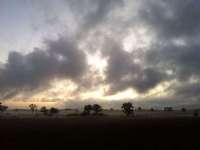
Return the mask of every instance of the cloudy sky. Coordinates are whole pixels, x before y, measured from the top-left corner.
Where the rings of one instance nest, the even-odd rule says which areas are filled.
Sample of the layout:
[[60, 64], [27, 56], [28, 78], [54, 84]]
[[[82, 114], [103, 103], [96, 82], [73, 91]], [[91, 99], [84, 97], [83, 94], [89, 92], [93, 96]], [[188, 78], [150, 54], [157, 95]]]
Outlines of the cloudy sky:
[[93, 0], [0, 0], [0, 43], [0, 100], [8, 104], [12, 107], [21, 107], [33, 102], [42, 105], [56, 105], [62, 107], [79, 107], [87, 103], [99, 103], [106, 107], [119, 107], [123, 101], [130, 101], [137, 105], [148, 107], [179, 106], [198, 107], [200, 103], [200, 7], [200, 1], [194, 0]]

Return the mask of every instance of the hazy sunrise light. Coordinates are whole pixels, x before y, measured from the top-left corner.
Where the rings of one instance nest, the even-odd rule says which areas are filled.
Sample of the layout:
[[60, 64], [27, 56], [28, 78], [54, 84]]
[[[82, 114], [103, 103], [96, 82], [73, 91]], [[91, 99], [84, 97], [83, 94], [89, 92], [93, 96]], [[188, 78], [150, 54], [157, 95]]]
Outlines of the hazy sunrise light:
[[59, 0], [55, 1], [51, 0], [0, 0], [0, 36], [0, 100], [13, 107], [23, 107], [30, 103], [36, 102], [40, 105], [56, 105], [60, 107], [64, 107], [72, 105], [76, 108], [76, 103], [79, 103], [78, 107], [85, 103], [94, 101], [101, 103], [107, 107], [117, 107], [119, 102], [129, 101], [143, 105], [156, 106], [164, 104], [172, 105], [177, 107], [183, 105], [194, 106], [199, 105], [199, 95], [200, 91], [199, 80], [199, 75], [200, 45], [198, 41], [200, 36], [200, 19], [199, 2], [192, 0], [181, 1], [184, 5], [180, 5], [180, 0], [171, 1], [155, 0], [71, 0]]
[[37, 150], [38, 148], [49, 149], [66, 149], [73, 150], [77, 148], [80, 150], [92, 148], [94, 150], [107, 148], [120, 149], [176, 150], [192, 150], [199, 146], [200, 122], [200, 0], [0, 0], [0, 146], [1, 150], [17, 149], [17, 147]]

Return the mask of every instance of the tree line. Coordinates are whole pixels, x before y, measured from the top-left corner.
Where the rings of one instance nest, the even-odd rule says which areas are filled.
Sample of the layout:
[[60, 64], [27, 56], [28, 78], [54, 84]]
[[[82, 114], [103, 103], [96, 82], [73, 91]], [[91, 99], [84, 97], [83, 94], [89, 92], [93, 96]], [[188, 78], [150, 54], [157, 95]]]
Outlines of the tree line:
[[[103, 115], [102, 113], [103, 109], [101, 105], [97, 104], [90, 105], [89, 103], [89, 105], [85, 105], [83, 108], [83, 112], [80, 114], [84, 116], [95, 115]], [[30, 104], [29, 107], [31, 111], [33, 114], [38, 111], [39, 111], [45, 115], [47, 116], [51, 116], [55, 115], [59, 113], [59, 109], [58, 109], [54, 107], [49, 108], [51, 109], [46, 109], [48, 108], [44, 106], [42, 107], [38, 110], [38, 106], [35, 104]], [[125, 102], [127, 103], [123, 103], [121, 107], [123, 113], [127, 116], [134, 116], [134, 113], [135, 109], [132, 103], [130, 102]], [[8, 106], [3, 105], [0, 101], [0, 112], [3, 112], [7, 110], [8, 108]], [[199, 110], [194, 110], [193, 115], [194, 116], [199, 116]], [[164, 111], [171, 111], [174, 110], [170, 107], [166, 107], [165, 106]], [[186, 108], [181, 108], [182, 113], [187, 111]], [[142, 108], [140, 107], [138, 107], [137, 111], [142, 111]], [[152, 109], [151, 107], [150, 111], [154, 111], [153, 107]]]

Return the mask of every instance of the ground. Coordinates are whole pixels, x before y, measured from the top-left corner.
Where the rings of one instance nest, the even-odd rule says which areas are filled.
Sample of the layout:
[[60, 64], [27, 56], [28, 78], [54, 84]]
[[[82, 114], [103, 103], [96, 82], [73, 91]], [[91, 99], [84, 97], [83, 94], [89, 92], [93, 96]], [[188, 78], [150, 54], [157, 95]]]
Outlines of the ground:
[[[85, 147], [95, 149], [111, 146], [117, 148], [133, 147], [149, 149], [192, 149], [200, 143], [199, 139], [200, 131], [200, 117], [194, 117], [187, 112], [185, 116], [183, 112], [148, 112], [137, 112], [135, 117], [126, 117], [122, 115], [91, 116], [89, 117], [80, 116], [50, 117], [40, 117], [36, 116], [28, 117], [2, 117], [0, 120], [0, 127], [1, 133], [0, 135], [1, 147], [5, 147], [8, 149], [15, 149], [23, 147], [30, 149], [31, 148], [35, 149], [38, 148], [48, 149], [54, 147], [59, 148], [57, 147], [74, 148], [79, 147], [83, 148]], [[177, 114], [173, 118], [173, 114]]]

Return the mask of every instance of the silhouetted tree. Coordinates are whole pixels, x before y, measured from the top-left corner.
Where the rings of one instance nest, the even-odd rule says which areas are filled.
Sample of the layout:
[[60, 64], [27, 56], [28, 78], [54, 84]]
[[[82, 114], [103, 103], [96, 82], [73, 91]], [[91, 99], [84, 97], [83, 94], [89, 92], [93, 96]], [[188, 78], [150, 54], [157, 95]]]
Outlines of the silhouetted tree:
[[35, 104], [30, 104], [29, 107], [33, 114], [37, 109], [37, 105]]
[[186, 112], [186, 108], [181, 108], [182, 113], [183, 112]]
[[59, 113], [59, 110], [56, 108], [52, 107], [52, 109], [51, 107], [49, 111], [50, 115], [54, 115]]
[[169, 112], [173, 111], [173, 108], [171, 107], [164, 107], [164, 111], [168, 111]]
[[199, 115], [199, 111], [198, 110], [194, 110], [193, 115], [194, 117], [198, 117]]
[[112, 108], [110, 108], [110, 111], [114, 111], [114, 109]]
[[128, 102], [129, 103], [124, 103], [121, 108], [122, 108], [122, 111], [128, 116], [129, 116], [134, 113], [134, 105], [133, 107], [132, 103]]
[[95, 115], [96, 115], [100, 112], [102, 111], [102, 107], [100, 105], [96, 104], [95, 103], [92, 107], [92, 111], [93, 110]]
[[3, 112], [7, 110], [8, 108], [8, 106], [2, 105], [1, 101], [0, 103], [0, 112]]
[[92, 105], [85, 105], [84, 108], [83, 115], [90, 115], [91, 112], [93, 108], [92, 109]]
[[151, 112], [155, 111], [154, 108], [150, 108], [150, 111], [153, 111]]
[[40, 113], [41, 111], [44, 115], [48, 115], [48, 109], [46, 107], [42, 107], [40, 110]]
[[142, 111], [142, 108], [140, 107], [138, 107], [138, 111]]

